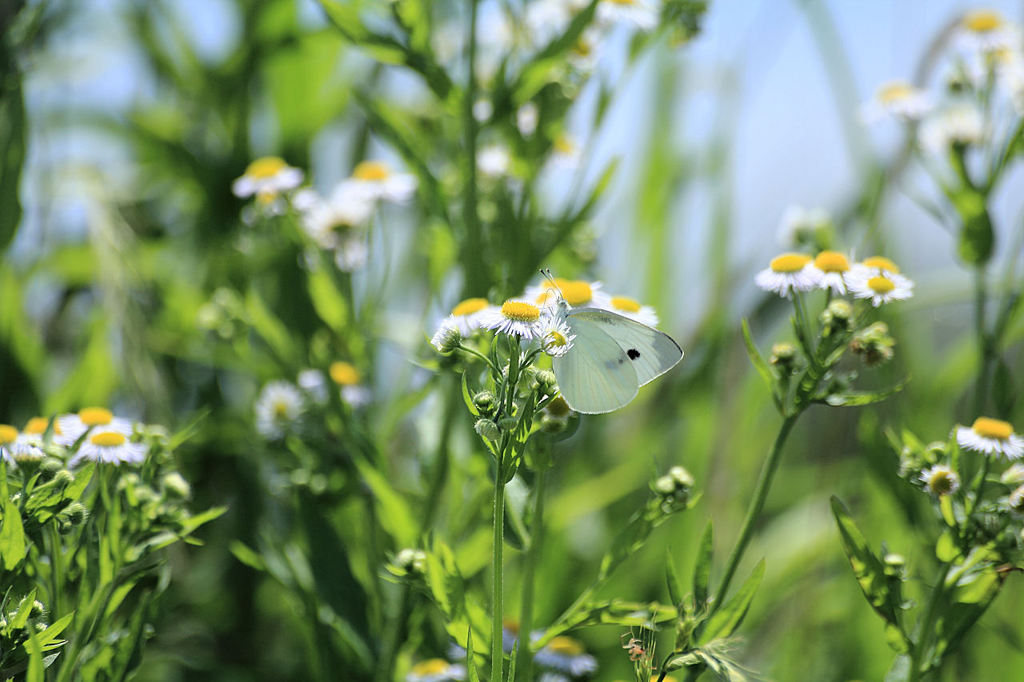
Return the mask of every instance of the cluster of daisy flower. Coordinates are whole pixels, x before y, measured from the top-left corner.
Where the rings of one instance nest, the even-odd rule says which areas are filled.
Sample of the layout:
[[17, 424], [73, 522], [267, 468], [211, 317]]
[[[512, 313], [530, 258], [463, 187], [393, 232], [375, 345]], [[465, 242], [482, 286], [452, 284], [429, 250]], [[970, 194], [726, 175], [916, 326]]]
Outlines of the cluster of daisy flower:
[[932, 153], [943, 154], [955, 145], [966, 146], [980, 143], [991, 132], [989, 126], [993, 121], [984, 109], [991, 104], [1005, 104], [1018, 115], [1024, 112], [1024, 55], [1021, 28], [993, 10], [979, 9], [965, 13], [955, 27], [949, 41], [952, 54], [950, 71], [947, 75], [947, 99], [903, 81], [893, 81], [883, 84], [862, 108], [862, 117], [867, 123], [887, 119], [921, 123], [918, 140], [922, 148]]
[[874, 308], [893, 301], [909, 299], [912, 295], [913, 282], [901, 273], [897, 265], [887, 257], [873, 256], [851, 264], [850, 259], [841, 252], [827, 250], [819, 252], [815, 257], [804, 253], [784, 253], [772, 259], [768, 267], [757, 274], [755, 281], [760, 288], [788, 298], [796, 292], [805, 292], [817, 289], [825, 290], [836, 296], [851, 295], [855, 298], [868, 300]]
[[139, 464], [145, 459], [148, 447], [137, 439], [143, 427], [127, 419], [115, 416], [106, 408], [90, 407], [73, 414], [61, 415], [52, 420], [42, 417], [31, 418], [21, 431], [12, 425], [0, 424], [0, 458], [9, 465], [23, 466], [27, 463], [42, 461], [48, 454], [67, 461], [70, 468], [86, 461], [120, 464], [124, 463]]
[[440, 324], [430, 342], [439, 352], [448, 353], [458, 348], [463, 338], [469, 338], [485, 330], [516, 337], [524, 341], [538, 340], [546, 354], [559, 358], [571, 349], [574, 337], [559, 310], [559, 301], [563, 300], [569, 308], [598, 308], [610, 311], [650, 326], [658, 326], [658, 316], [651, 306], [643, 305], [630, 297], [606, 294], [600, 282], [555, 278], [539, 285], [528, 287], [522, 296], [507, 300], [499, 306], [491, 304], [485, 298], [471, 298], [458, 303]]
[[335, 361], [330, 365], [326, 374], [318, 369], [307, 369], [300, 372], [295, 383], [285, 380], [274, 380], [263, 386], [254, 406], [257, 431], [267, 440], [279, 440], [289, 433], [294, 433], [300, 429], [304, 419], [310, 411], [324, 407], [329, 401], [330, 385], [337, 387], [341, 401], [352, 408], [359, 408], [369, 403], [372, 396], [369, 388], [365, 385], [361, 372], [349, 362]]
[[[301, 228], [310, 241], [321, 249], [333, 252], [336, 265], [342, 271], [349, 272], [363, 268], [368, 258], [367, 232], [380, 202], [405, 203], [415, 195], [417, 184], [415, 176], [397, 171], [384, 161], [368, 160], [357, 164], [350, 177], [340, 182], [325, 197], [309, 186], [300, 188], [305, 174], [277, 157], [263, 157], [250, 163], [244, 174], [233, 184], [233, 192], [241, 198], [256, 197], [256, 207], [265, 215], [279, 215], [286, 212], [289, 205], [297, 212]], [[245, 222], [251, 222], [253, 216], [244, 213]]]

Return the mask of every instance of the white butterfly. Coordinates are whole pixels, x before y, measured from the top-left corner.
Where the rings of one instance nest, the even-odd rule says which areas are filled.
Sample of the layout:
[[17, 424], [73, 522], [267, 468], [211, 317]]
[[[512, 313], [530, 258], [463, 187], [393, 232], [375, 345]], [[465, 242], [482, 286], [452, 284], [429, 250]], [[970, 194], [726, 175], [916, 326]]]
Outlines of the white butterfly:
[[559, 313], [575, 336], [572, 346], [564, 356], [552, 358], [553, 368], [562, 397], [574, 411], [589, 414], [607, 413], [625, 406], [637, 395], [638, 389], [674, 367], [683, 358], [683, 351], [669, 335], [629, 318], [599, 308], [582, 308], [570, 309], [563, 299], [559, 303]]

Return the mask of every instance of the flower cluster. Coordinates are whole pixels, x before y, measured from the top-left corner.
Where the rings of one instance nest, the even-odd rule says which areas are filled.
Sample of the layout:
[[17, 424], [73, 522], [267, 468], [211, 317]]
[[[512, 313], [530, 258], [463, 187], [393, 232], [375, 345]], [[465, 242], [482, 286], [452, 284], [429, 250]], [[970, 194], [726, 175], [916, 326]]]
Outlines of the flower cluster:
[[114, 415], [109, 409], [98, 407], [90, 407], [73, 414], [61, 415], [52, 420], [42, 417], [31, 418], [21, 431], [10, 425], [0, 424], [0, 459], [14, 466], [25, 466], [32, 462], [38, 462], [49, 456], [67, 462], [68, 467], [75, 467], [86, 461], [101, 462], [111, 464], [139, 464], [144, 461], [148, 449], [142, 439], [148, 427]]
[[[415, 195], [418, 186], [415, 176], [397, 171], [384, 161], [368, 160], [357, 164], [350, 177], [339, 182], [325, 197], [311, 187], [300, 187], [304, 176], [302, 170], [289, 166], [278, 157], [263, 157], [252, 162], [241, 177], [234, 182], [233, 192], [241, 198], [256, 197], [256, 206], [261, 215], [282, 215], [290, 208], [295, 211], [302, 231], [311, 244], [320, 249], [332, 252], [335, 265], [344, 272], [358, 270], [365, 265], [369, 253], [367, 236], [370, 225], [380, 202], [405, 203]], [[251, 212], [242, 215], [248, 223], [255, 219]]]
[[325, 406], [330, 401], [329, 386], [335, 386], [342, 403], [352, 408], [359, 408], [368, 404], [372, 398], [371, 390], [366, 386], [361, 372], [351, 363], [344, 361], [334, 361], [328, 368], [326, 373], [317, 369], [306, 369], [299, 372], [295, 383], [285, 380], [272, 381], [263, 386], [254, 406], [257, 431], [267, 440], [279, 440], [289, 433], [300, 431], [307, 413]]
[[805, 292], [817, 289], [825, 290], [836, 296], [851, 294], [854, 298], [868, 300], [874, 308], [893, 301], [909, 299], [913, 294], [913, 282], [899, 271], [898, 267], [889, 259], [877, 255], [852, 264], [846, 255], [838, 251], [824, 250], [813, 256], [808, 254], [791, 252], [782, 254], [771, 260], [769, 267], [759, 272], [755, 279], [756, 284], [761, 288], [788, 298], [795, 292]]

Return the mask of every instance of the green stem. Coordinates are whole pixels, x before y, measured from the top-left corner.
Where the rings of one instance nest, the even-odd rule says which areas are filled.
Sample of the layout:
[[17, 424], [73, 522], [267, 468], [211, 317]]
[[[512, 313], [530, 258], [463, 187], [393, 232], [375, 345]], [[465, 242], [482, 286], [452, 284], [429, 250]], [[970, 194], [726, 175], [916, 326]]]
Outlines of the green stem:
[[478, 0], [467, 0], [469, 7], [469, 35], [467, 43], [467, 78], [464, 96], [462, 125], [465, 136], [466, 179], [463, 194], [463, 215], [466, 231], [465, 248], [463, 252], [463, 267], [465, 272], [467, 292], [476, 295], [487, 288], [483, 271], [484, 260], [481, 251], [481, 228], [477, 208], [477, 173], [476, 166], [478, 125], [472, 109], [476, 98], [476, 85], [475, 70], [477, 43], [477, 20]]
[[989, 389], [989, 379], [991, 372], [991, 366], [995, 359], [995, 348], [986, 330], [987, 273], [983, 266], [979, 266], [975, 273], [975, 303], [974, 310], [976, 334], [978, 339], [980, 358], [980, 364], [976, 384], [974, 400], [974, 412], [973, 417], [981, 416], [986, 408]]
[[908, 673], [907, 682], [915, 682], [923, 677], [920, 669], [922, 655], [927, 652], [935, 612], [939, 601], [944, 591], [944, 587], [951, 565], [947, 563], [943, 565], [941, 573], [934, 587], [921, 620], [915, 644], [911, 653], [910, 669]]
[[753, 534], [754, 525], [761, 513], [781, 458], [782, 446], [801, 412], [786, 417], [762, 467], [753, 498], [748, 509], [737, 541], [729, 557], [723, 578], [711, 607], [711, 614], [715, 613], [725, 602], [732, 579]]
[[[522, 590], [521, 595], [519, 632], [527, 638], [532, 630], [535, 573], [543, 536], [543, 507], [547, 468], [543, 462], [537, 474], [534, 494], [530, 542], [526, 551]], [[523, 645], [522, 640], [518, 650], [516, 672], [518, 678], [527, 682], [532, 680], [532, 668], [533, 656], [529, 645]]]
[[502, 682], [503, 678], [503, 582], [504, 500], [504, 448], [499, 453], [495, 474], [493, 502], [493, 537], [492, 560], [492, 605], [491, 682]]

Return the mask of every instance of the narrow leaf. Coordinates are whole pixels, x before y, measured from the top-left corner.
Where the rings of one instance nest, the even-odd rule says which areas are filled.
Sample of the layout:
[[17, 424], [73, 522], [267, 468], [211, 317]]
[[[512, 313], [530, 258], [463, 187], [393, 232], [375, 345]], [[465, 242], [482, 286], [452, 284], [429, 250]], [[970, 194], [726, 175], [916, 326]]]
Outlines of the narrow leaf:
[[693, 587], [694, 597], [698, 607], [706, 603], [708, 598], [713, 548], [713, 527], [710, 520], [702, 536], [698, 550], [693, 577]]
[[701, 636], [700, 643], [705, 644], [713, 640], [730, 636], [741, 624], [749, 608], [755, 594], [763, 578], [765, 569], [765, 562], [762, 558], [755, 567], [751, 575], [732, 598], [718, 611], [709, 620], [707, 626]]

